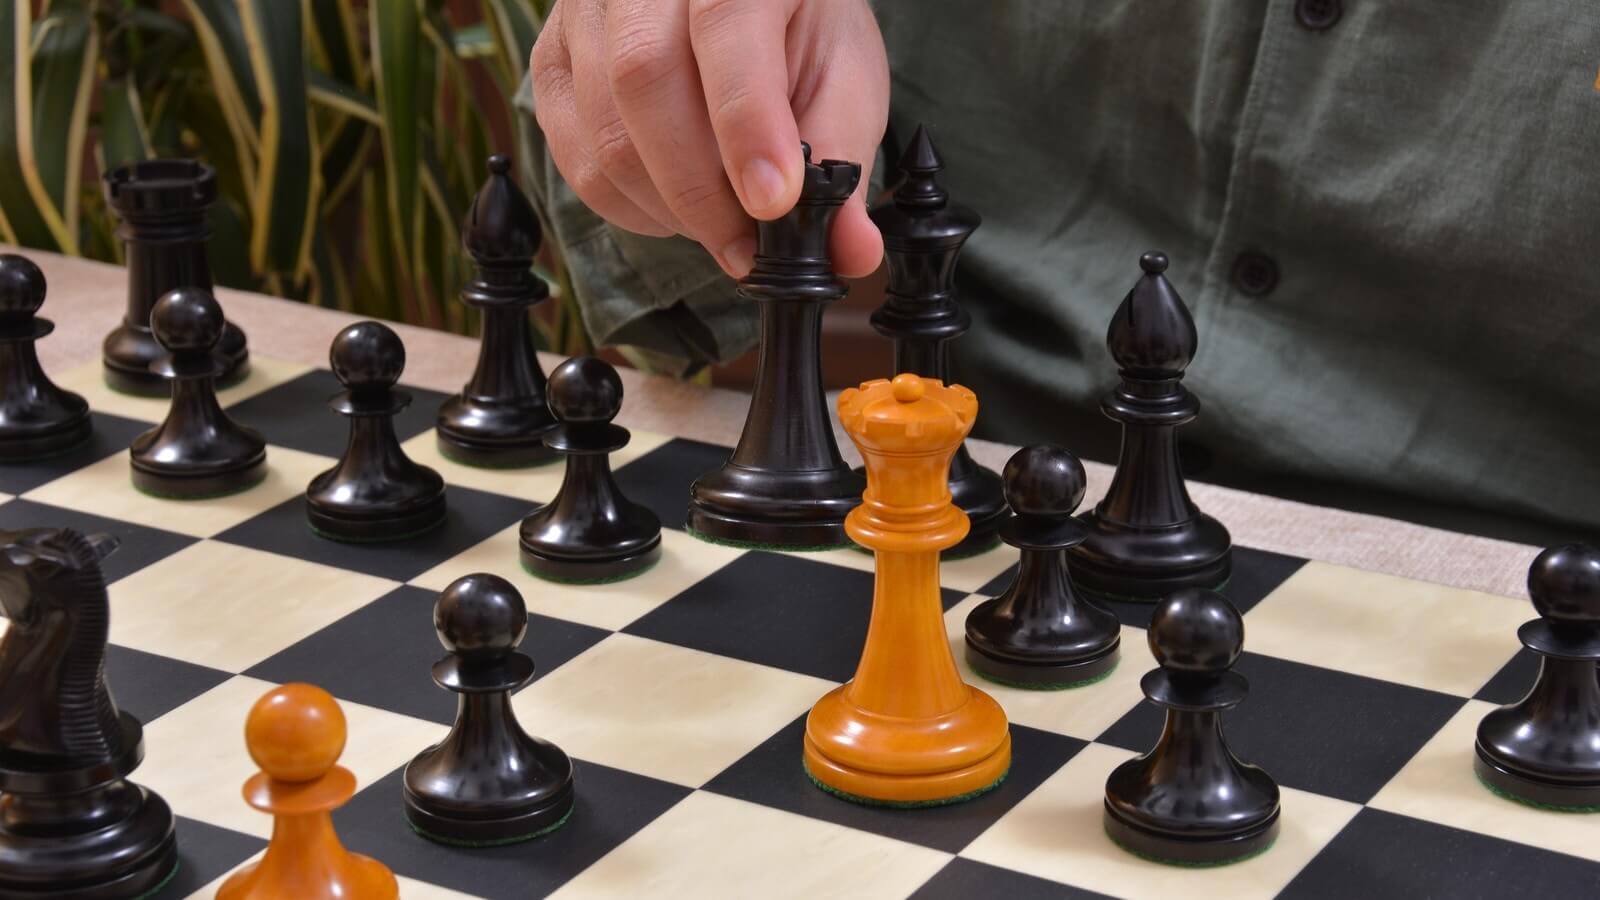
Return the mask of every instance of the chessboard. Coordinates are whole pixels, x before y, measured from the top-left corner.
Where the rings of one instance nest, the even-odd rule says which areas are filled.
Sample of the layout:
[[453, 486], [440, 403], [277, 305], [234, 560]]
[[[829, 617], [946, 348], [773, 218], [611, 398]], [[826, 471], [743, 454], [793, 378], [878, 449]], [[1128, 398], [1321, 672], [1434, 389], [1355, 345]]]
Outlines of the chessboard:
[[[146, 760], [131, 778], [162, 794], [177, 814], [181, 868], [159, 897], [211, 896], [224, 875], [262, 852], [272, 823], [241, 800], [240, 786], [253, 772], [242, 731], [249, 706], [272, 685], [301, 680], [322, 686], [341, 700], [350, 728], [342, 763], [357, 775], [361, 791], [333, 817], [344, 844], [393, 868], [405, 897], [658, 896], [763, 897], [1572, 897], [1600, 891], [1600, 819], [1536, 809], [1495, 796], [1473, 776], [1473, 730], [1485, 712], [1525, 692], [1537, 666], [1516, 641], [1530, 603], [1239, 547], [1226, 593], [1244, 615], [1249, 699], [1226, 717], [1229, 742], [1238, 757], [1266, 768], [1283, 787], [1281, 836], [1266, 854], [1226, 867], [1192, 869], [1149, 863], [1114, 846], [1101, 830], [1102, 787], [1111, 768], [1153, 745], [1162, 713], [1143, 701], [1137, 681], [1153, 664], [1142, 633], [1152, 608], [1122, 603], [1124, 660], [1107, 680], [1070, 691], [1027, 691], [982, 682], [1011, 718], [1015, 762], [1000, 787], [965, 804], [908, 811], [852, 805], [816, 789], [801, 769], [801, 734], [808, 707], [853, 672], [871, 608], [873, 557], [851, 549], [804, 555], [742, 550], [700, 542], [682, 531], [689, 483], [724, 460], [728, 448], [639, 431], [614, 459], [619, 485], [667, 524], [662, 561], [632, 581], [582, 586], [541, 582], [519, 568], [516, 524], [560, 485], [560, 465], [518, 471], [464, 468], [439, 456], [431, 426], [442, 395], [419, 388], [395, 425], [410, 455], [446, 475], [450, 510], [444, 527], [395, 544], [334, 544], [307, 528], [302, 491], [343, 450], [347, 424], [325, 404], [340, 387], [330, 372], [257, 357], [248, 378], [220, 394], [231, 415], [268, 437], [269, 477], [247, 493], [194, 503], [152, 499], [129, 484], [128, 441], [164, 416], [165, 402], [111, 393], [96, 363], [52, 376], [95, 408], [93, 443], [58, 459], [0, 467], [0, 527], [63, 526], [116, 535], [122, 547], [105, 561], [112, 614], [108, 680], [119, 704], [145, 722]], [[480, 850], [442, 846], [413, 834], [401, 810], [401, 767], [448, 731], [456, 698], [431, 683], [429, 666], [442, 655], [431, 620], [436, 593], [456, 577], [475, 571], [495, 572], [519, 585], [532, 615], [524, 646], [539, 674], [513, 701], [523, 727], [558, 744], [576, 760], [576, 812], [560, 831], [527, 843]], [[1004, 547], [942, 567], [947, 630], [959, 661], [963, 620], [975, 603], [1004, 589], [1017, 557]]]

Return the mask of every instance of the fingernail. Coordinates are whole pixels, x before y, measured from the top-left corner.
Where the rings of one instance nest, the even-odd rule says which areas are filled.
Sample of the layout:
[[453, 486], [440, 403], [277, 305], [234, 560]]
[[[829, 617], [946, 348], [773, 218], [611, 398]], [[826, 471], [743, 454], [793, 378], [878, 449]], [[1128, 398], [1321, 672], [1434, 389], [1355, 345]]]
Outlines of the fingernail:
[[780, 200], [785, 190], [785, 183], [781, 172], [775, 164], [765, 158], [756, 158], [747, 163], [742, 170], [741, 176], [743, 192], [751, 214], [758, 214], [765, 212]]
[[756, 241], [750, 237], [742, 237], [725, 246], [720, 255], [725, 265], [735, 277], [741, 278], [750, 272], [753, 267], [756, 248]]

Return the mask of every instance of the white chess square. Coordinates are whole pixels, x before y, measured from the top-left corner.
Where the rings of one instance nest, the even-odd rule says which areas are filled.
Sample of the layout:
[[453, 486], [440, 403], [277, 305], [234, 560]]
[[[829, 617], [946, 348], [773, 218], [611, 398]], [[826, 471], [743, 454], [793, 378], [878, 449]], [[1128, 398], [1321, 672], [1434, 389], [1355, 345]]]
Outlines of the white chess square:
[[201, 541], [117, 581], [110, 589], [112, 643], [231, 672], [241, 672], [398, 587], [398, 582], [218, 541]]
[[[85, 396], [92, 410], [138, 420], [160, 422], [166, 417], [169, 405], [167, 396], [147, 397], [118, 392], [105, 383], [103, 365], [99, 359], [64, 371], [60, 376], [51, 375], [59, 386]], [[249, 372], [244, 379], [217, 392], [219, 402], [225, 407], [242, 401], [300, 376], [311, 370], [309, 366], [252, 354]]]
[[1517, 628], [1535, 615], [1526, 601], [1310, 561], [1245, 615], [1247, 651], [1465, 697], [1476, 693], [1518, 651]]
[[606, 897], [906, 897], [928, 880], [952, 857], [948, 854], [819, 820], [719, 795], [698, 792], [689, 796], [558, 890], [553, 896], [570, 900]]
[[691, 787], [704, 784], [803, 713], [834, 684], [821, 679], [624, 634], [613, 634], [514, 696], [513, 703], [520, 721], [532, 732], [556, 743], [572, 756]]
[[960, 853], [964, 857], [1129, 900], [1172, 900], [1248, 900], [1274, 897], [1317, 855], [1360, 810], [1358, 805], [1292, 789], [1282, 789], [1281, 832], [1273, 845], [1259, 856], [1225, 866], [1205, 868], [1166, 865], [1145, 860], [1120, 848], [1103, 832], [1104, 782], [1113, 768], [1136, 754], [1106, 745], [1090, 744]]

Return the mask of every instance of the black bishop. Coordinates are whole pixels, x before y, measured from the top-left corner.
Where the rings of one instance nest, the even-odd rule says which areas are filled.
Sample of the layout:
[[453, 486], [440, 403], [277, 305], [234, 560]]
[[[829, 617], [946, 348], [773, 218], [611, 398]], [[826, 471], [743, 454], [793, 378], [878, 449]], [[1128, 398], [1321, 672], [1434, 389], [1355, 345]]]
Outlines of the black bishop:
[[[898, 165], [905, 175], [890, 200], [871, 210], [871, 217], [883, 235], [888, 272], [885, 302], [871, 315], [874, 328], [895, 343], [894, 374], [908, 372], [951, 384], [947, 344], [967, 332], [972, 316], [958, 303], [955, 279], [957, 260], [963, 246], [982, 221], [971, 208], [952, 202], [936, 178], [944, 166], [926, 126], [919, 125]], [[971, 527], [967, 538], [943, 555], [949, 558], [970, 555], [992, 547], [1006, 510], [1000, 475], [974, 462], [963, 441], [952, 460], [948, 479], [953, 503], [967, 513]]]
[[46, 278], [34, 263], [20, 255], [0, 254], [0, 379], [0, 461], [19, 461], [57, 455], [90, 439], [92, 425], [87, 400], [54, 384], [43, 371], [37, 356], [36, 341], [52, 333], [54, 326], [50, 320], [36, 316], [46, 297]]
[[436, 684], [459, 695], [457, 718], [445, 740], [417, 755], [403, 773], [403, 802], [409, 822], [422, 835], [447, 843], [483, 846], [509, 843], [534, 838], [555, 830], [566, 821], [574, 803], [574, 778], [572, 761], [558, 746], [526, 734], [516, 721], [510, 694], [530, 682], [536, 669], [531, 658], [517, 651], [529, 622], [523, 598], [509, 582], [497, 576], [479, 573], [461, 577], [446, 587], [435, 604], [434, 622], [440, 641], [449, 653], [431, 669]]
[[436, 433], [440, 453], [460, 463], [494, 468], [538, 465], [555, 459], [542, 440], [554, 424], [545, 401], [546, 379], [536, 356], [528, 310], [548, 297], [548, 286], [531, 269], [541, 241], [541, 227], [532, 205], [510, 177], [511, 158], [496, 154], [488, 160], [489, 175], [468, 212], [463, 230], [463, 243], [477, 268], [475, 278], [460, 292], [463, 303], [481, 312], [482, 336], [476, 368], [461, 392], [445, 400], [438, 413]]
[[1160, 861], [1184, 864], [1218, 864], [1251, 856], [1268, 848], [1279, 833], [1280, 790], [1263, 769], [1241, 762], [1230, 752], [1223, 734], [1222, 713], [1243, 701], [1249, 691], [1247, 681], [1231, 669], [1243, 650], [1244, 626], [1241, 615], [1222, 595], [1209, 590], [1190, 588], [1178, 591], [1157, 606], [1147, 632], [1147, 641], [1159, 667], [1143, 676], [1141, 688], [1150, 702], [1167, 710], [1163, 732], [1151, 752], [1116, 767], [1105, 782], [1104, 829], [1119, 844], [1137, 854]]
[[1169, 263], [1165, 254], [1152, 250], [1140, 258], [1143, 275], [1119, 306], [1108, 328], [1107, 347], [1119, 368], [1120, 384], [1101, 401], [1103, 414], [1122, 425], [1121, 448], [1113, 481], [1101, 503], [1080, 517], [1089, 530], [1086, 540], [1069, 551], [1074, 583], [1093, 594], [1120, 599], [1151, 601], [1182, 587], [1218, 588], [1231, 572], [1231, 537], [1217, 520], [1201, 512], [1189, 497], [1177, 453], [1175, 428], [1196, 418], [1201, 404], [1180, 382], [1198, 347], [1197, 332], [1189, 311], [1164, 274]]
[[550, 409], [560, 424], [544, 438], [552, 450], [566, 457], [566, 473], [556, 497], [523, 520], [520, 529], [521, 560], [527, 571], [555, 581], [584, 582], [613, 581], [636, 574], [653, 565], [660, 556], [660, 520], [651, 510], [629, 500], [615, 483], [608, 455], [628, 444], [629, 432], [612, 421], [621, 411], [624, 387], [614, 367], [595, 357], [569, 359], [553, 371], [548, 388]]
[[1039, 445], [1018, 450], [1004, 468], [1004, 489], [1012, 514], [999, 528], [1002, 540], [1021, 551], [1019, 573], [1003, 594], [974, 607], [966, 621], [966, 659], [974, 670], [990, 680], [1034, 688], [1057, 688], [1081, 685], [1109, 673], [1118, 663], [1121, 625], [1116, 616], [1074, 590], [1065, 552], [1085, 539], [1085, 527], [1073, 517], [1086, 491], [1086, 476], [1079, 459], [1062, 447]]
[[265, 441], [259, 433], [232, 420], [217, 401], [215, 380], [226, 370], [227, 362], [215, 352], [224, 331], [223, 312], [208, 290], [185, 288], [168, 292], [152, 308], [150, 326], [155, 337], [168, 354], [153, 366], [171, 382], [171, 400], [168, 415], [159, 426], [136, 437], [129, 448], [134, 486], [148, 493], [177, 499], [197, 499], [234, 493], [256, 485], [266, 474]]
[[1539, 618], [1526, 623], [1517, 631], [1522, 644], [1541, 659], [1539, 674], [1528, 694], [1517, 703], [1494, 710], [1484, 717], [1477, 730], [1475, 767], [1479, 777], [1494, 790], [1531, 804], [1582, 810], [1600, 810], [1600, 551], [1587, 545], [1573, 544], [1548, 548], [1535, 559], [1528, 573], [1528, 589]]
[[405, 349], [397, 333], [380, 322], [363, 321], [342, 329], [330, 344], [330, 366], [345, 389], [329, 400], [330, 408], [349, 419], [349, 441], [337, 465], [313, 478], [306, 491], [308, 521], [315, 532], [332, 539], [356, 542], [396, 540], [419, 534], [440, 525], [446, 517], [446, 487], [440, 474], [407, 458], [394, 430], [393, 417], [411, 403], [410, 393], [394, 388], [405, 366]]

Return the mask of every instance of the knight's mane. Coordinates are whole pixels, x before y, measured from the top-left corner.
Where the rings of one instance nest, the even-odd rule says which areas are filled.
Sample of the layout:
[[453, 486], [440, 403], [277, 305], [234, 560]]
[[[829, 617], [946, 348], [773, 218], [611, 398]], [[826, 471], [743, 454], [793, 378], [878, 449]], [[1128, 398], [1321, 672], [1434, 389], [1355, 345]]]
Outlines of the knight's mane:
[[121, 754], [122, 736], [118, 712], [104, 681], [104, 656], [109, 633], [109, 603], [97, 551], [81, 533], [70, 529], [59, 530], [48, 542], [66, 553], [73, 563], [53, 578], [47, 590], [75, 610], [62, 666], [60, 687], [62, 739], [68, 750], [100, 759]]

